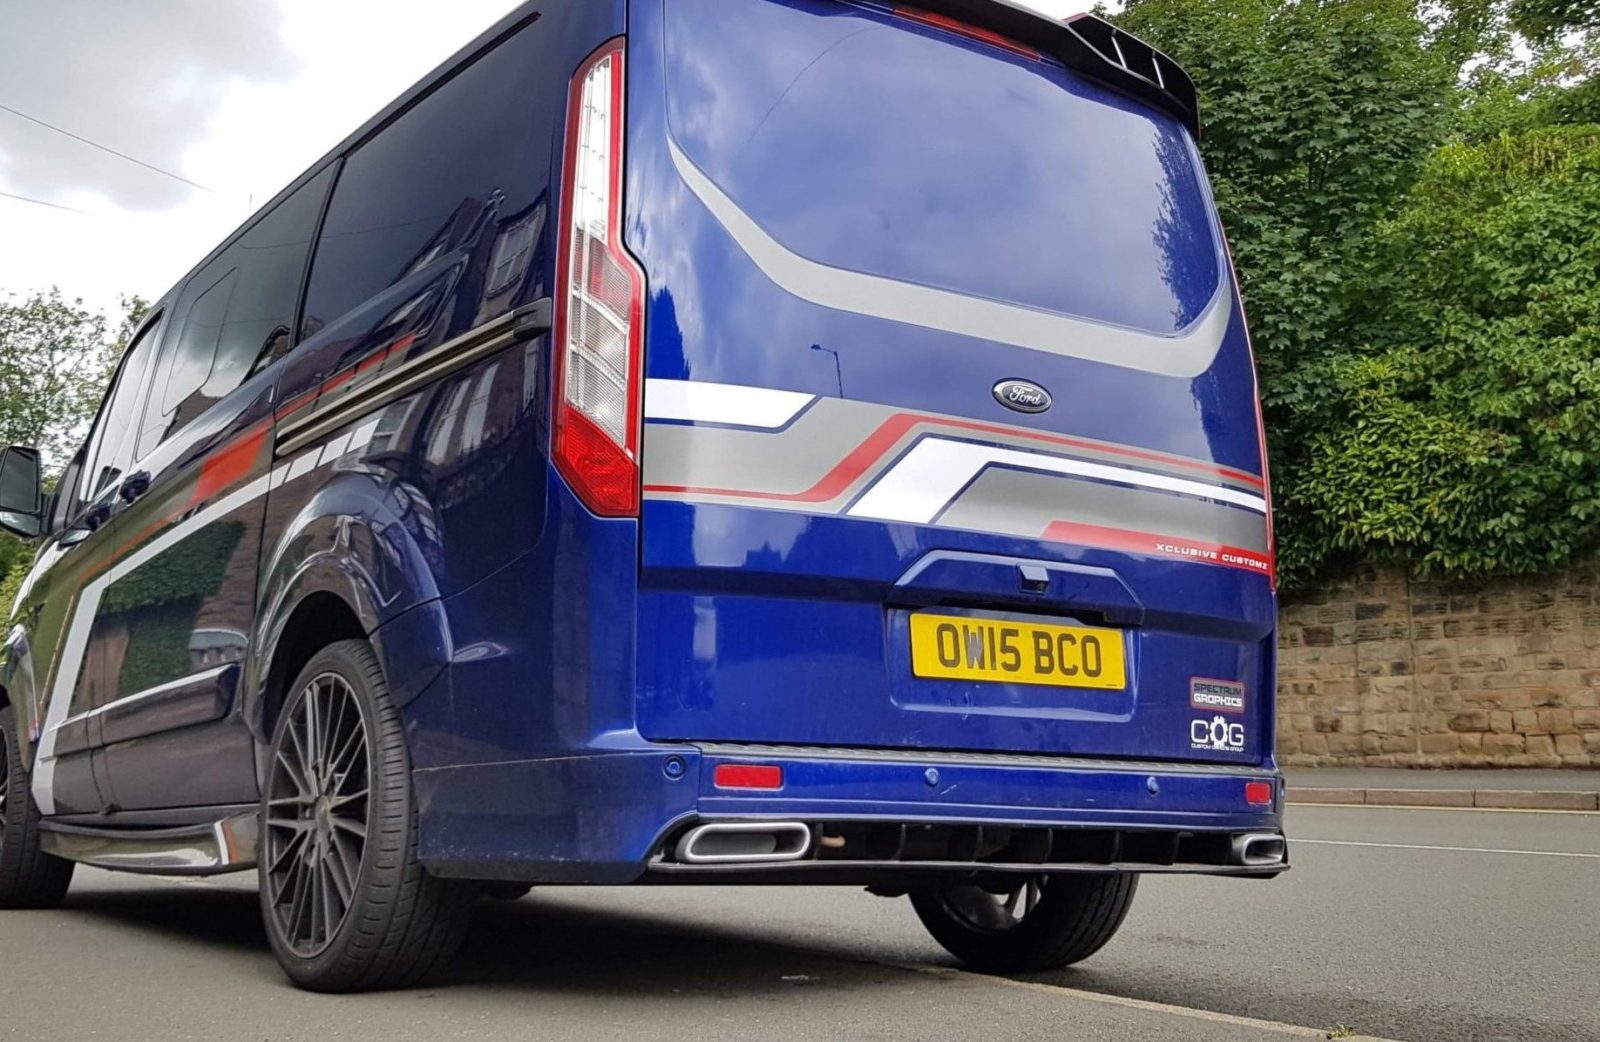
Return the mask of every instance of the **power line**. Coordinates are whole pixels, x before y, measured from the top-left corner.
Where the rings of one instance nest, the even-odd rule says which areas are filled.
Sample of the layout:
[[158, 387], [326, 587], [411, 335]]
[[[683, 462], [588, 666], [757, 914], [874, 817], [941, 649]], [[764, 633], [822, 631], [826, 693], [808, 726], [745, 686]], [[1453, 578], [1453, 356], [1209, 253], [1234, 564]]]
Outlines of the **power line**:
[[88, 215], [86, 211], [60, 204], [0, 190], [0, 196], [24, 202], [71, 212]]
[[162, 175], [212, 194], [217, 194], [215, 190], [172, 172], [153, 165], [35, 117], [0, 103], [0, 110], [7, 112], [102, 151]]

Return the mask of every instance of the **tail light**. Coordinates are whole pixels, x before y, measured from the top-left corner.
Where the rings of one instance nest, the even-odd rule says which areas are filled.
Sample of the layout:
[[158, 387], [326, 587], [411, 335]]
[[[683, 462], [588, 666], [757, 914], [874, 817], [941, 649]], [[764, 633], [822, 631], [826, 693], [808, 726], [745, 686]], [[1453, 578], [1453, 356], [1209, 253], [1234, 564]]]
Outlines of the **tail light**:
[[570, 86], [560, 228], [563, 240], [558, 262], [558, 295], [554, 333], [556, 356], [552, 455], [561, 474], [590, 510], [602, 516], [636, 516], [639, 509], [639, 436], [642, 378], [643, 273], [622, 246], [621, 212], [624, 122], [624, 48], [619, 39], [594, 52], [579, 68]]

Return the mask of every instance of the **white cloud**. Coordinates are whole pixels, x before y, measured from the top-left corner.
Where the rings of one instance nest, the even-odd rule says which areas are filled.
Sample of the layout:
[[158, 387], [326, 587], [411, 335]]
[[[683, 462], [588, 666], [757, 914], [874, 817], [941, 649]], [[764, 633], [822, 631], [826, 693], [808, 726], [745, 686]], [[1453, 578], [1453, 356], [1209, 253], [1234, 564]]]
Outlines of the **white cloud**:
[[[109, 9], [89, 0], [10, 0], [11, 19], [0, 24], [0, 68], [20, 68], [20, 55], [32, 54], [30, 101], [42, 108], [57, 100], [62, 125], [216, 190], [215, 194], [192, 189], [0, 113], [0, 189], [86, 211], [75, 213], [0, 197], [0, 292], [25, 292], [54, 284], [97, 307], [111, 308], [120, 293], [159, 296], [258, 206], [368, 117], [514, 6], [514, 0], [339, 0], [279, 0], [276, 19], [253, 0], [152, 0], [136, 9], [142, 26], [157, 34], [178, 32], [190, 61], [147, 56], [110, 19], [81, 16]], [[25, 179], [2, 157], [24, 151], [57, 164], [54, 180], [33, 168]], [[158, 119], [148, 111], [162, 101], [182, 102], [196, 129]], [[1083, 0], [1027, 0], [1028, 4], [1055, 18], [1090, 8]], [[142, 61], [175, 63], [177, 70], [152, 79]], [[79, 20], [74, 33], [54, 32], [49, 27], [71, 15]], [[250, 35], [271, 60], [248, 58]], [[58, 50], [77, 38], [71, 55]]]
[[[112, 114], [148, 108], [149, 98], [130, 105], [116, 93], [135, 84], [192, 97], [194, 84], [173, 76], [152, 85], [106, 58], [113, 29], [100, 25], [95, 45], [40, 63], [62, 82], [37, 90], [36, 106], [70, 92], [79, 118], [64, 108], [54, 122], [216, 190], [215, 195], [185, 186], [0, 112], [0, 151], [47, 155], [57, 164], [58, 180], [30, 176], [26, 184], [0, 164], [0, 189], [85, 211], [75, 213], [0, 197], [0, 291], [25, 292], [54, 284], [98, 307], [111, 308], [119, 293], [159, 296], [257, 207], [372, 114], [514, 6], [514, 0], [454, 0], [449, 4], [379, 0], [280, 0], [277, 24], [253, 7], [204, 3], [232, 12], [242, 32], [276, 33], [283, 62], [294, 71], [274, 77], [223, 76], [214, 66], [189, 69], [215, 92], [199, 133], [165, 138], [182, 150], [162, 155], [160, 143], [143, 150], [138, 126], [113, 134]], [[22, 31], [0, 34], [0, 68], [21, 52], [51, 48], [45, 24], [31, 16], [17, 19]], [[91, 164], [97, 174], [121, 174], [132, 183], [164, 182], [166, 208], [137, 208], [107, 176], [79, 176]], [[171, 30], [193, 15], [186, 0], [161, 0], [162, 7], [140, 6], [144, 19]], [[93, 51], [102, 69], [87, 68], [79, 54]], [[125, 46], [123, 63], [138, 61], [137, 51]], [[29, 0], [43, 9], [59, 0]]]

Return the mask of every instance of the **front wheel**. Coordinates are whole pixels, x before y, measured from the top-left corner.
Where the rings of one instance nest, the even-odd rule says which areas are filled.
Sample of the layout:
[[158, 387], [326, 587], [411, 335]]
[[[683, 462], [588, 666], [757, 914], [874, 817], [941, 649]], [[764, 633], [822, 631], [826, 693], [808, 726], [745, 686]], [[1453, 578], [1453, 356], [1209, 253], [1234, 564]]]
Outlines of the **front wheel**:
[[14, 710], [7, 706], [0, 709], [0, 909], [51, 908], [59, 905], [69, 887], [75, 864], [44, 853], [40, 848], [40, 814], [32, 797], [18, 737]]
[[1036, 972], [1057, 969], [1089, 957], [1105, 945], [1120, 928], [1137, 890], [1137, 874], [1049, 874], [986, 883], [930, 887], [911, 891], [912, 906], [928, 931], [945, 949], [972, 968], [987, 973]]
[[296, 985], [315, 991], [342, 992], [409, 986], [443, 969], [465, 935], [477, 890], [472, 885], [429, 876], [417, 857], [417, 824], [408, 753], [399, 713], [391, 702], [383, 672], [370, 645], [359, 639], [331, 644], [312, 658], [295, 682], [276, 725], [261, 809], [259, 864], [261, 906], [269, 940], [281, 966]]

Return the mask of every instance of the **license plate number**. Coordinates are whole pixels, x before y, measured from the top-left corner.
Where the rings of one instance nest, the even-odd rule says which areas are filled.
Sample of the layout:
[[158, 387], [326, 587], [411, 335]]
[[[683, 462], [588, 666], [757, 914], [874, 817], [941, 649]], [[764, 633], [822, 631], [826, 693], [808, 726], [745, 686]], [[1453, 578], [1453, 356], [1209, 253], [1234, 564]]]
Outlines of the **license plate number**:
[[917, 677], [1032, 684], [1119, 691], [1127, 686], [1123, 632], [1112, 629], [1022, 622], [918, 612], [910, 617], [912, 671]]

